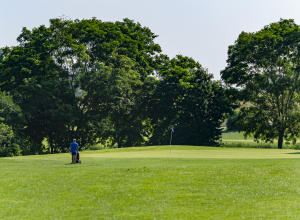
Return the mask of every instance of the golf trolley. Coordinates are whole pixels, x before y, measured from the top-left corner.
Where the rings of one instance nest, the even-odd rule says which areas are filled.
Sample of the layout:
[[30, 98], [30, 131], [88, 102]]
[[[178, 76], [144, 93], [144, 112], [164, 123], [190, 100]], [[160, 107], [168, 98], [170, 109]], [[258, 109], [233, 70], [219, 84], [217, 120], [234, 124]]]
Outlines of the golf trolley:
[[77, 163], [81, 164], [80, 155], [78, 151], [77, 150], [76, 163]]

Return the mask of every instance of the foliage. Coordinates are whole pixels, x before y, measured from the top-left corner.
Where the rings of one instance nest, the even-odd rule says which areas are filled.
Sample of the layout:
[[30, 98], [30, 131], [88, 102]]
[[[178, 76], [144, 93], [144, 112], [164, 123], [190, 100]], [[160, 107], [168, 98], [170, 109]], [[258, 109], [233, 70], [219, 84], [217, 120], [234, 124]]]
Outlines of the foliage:
[[191, 58], [180, 56], [170, 60], [167, 56], [161, 54], [161, 47], [153, 41], [157, 36], [148, 28], [128, 19], [118, 22], [103, 22], [95, 18], [79, 20], [51, 19], [49, 27], [41, 26], [30, 30], [23, 28], [22, 32], [17, 39], [19, 44], [12, 48], [2, 48], [0, 52], [1, 61], [0, 66], [0, 89], [9, 93], [15, 102], [22, 110], [23, 114], [16, 127], [22, 144], [22, 154], [37, 154], [63, 152], [67, 151], [72, 138], [76, 138], [80, 148], [84, 149], [97, 144], [105, 144], [109, 140], [110, 145], [119, 147], [140, 146], [148, 144], [164, 144], [168, 142], [169, 136], [169, 127], [174, 126], [176, 130], [173, 140], [173, 144], [214, 145], [220, 137], [221, 131], [217, 129], [233, 106], [228, 95], [231, 91], [219, 82], [214, 82], [211, 74], [198, 63]]
[[299, 96], [300, 90], [300, 83], [299, 79], [300, 75], [300, 27], [291, 20], [281, 20], [276, 23], [272, 23], [256, 33], [248, 33], [242, 32], [239, 36], [234, 45], [229, 46], [228, 53], [227, 68], [221, 72], [222, 77], [228, 84], [238, 86], [243, 88], [240, 93], [239, 99], [243, 101], [250, 101], [253, 105], [249, 107], [243, 107], [239, 113], [238, 122], [244, 132], [245, 136], [253, 135], [256, 141], [262, 140], [272, 143], [274, 139], [278, 139], [278, 148], [282, 148], [283, 140], [295, 142], [300, 130]]
[[236, 129], [240, 129], [240, 127], [239, 126], [235, 124], [237, 122], [238, 118], [238, 112], [240, 111], [236, 110], [232, 112], [234, 113], [230, 115], [229, 116], [227, 119], [226, 124], [226, 128], [230, 130]]
[[[11, 97], [9, 96], [4, 92], [3, 92], [1, 93], [0, 94], [0, 157], [15, 156], [20, 154], [20, 150], [19, 145], [20, 139], [19, 141], [17, 133], [18, 131], [18, 127], [17, 123], [19, 122], [20, 118], [20, 112], [21, 114], [20, 108], [16, 105], [14, 103]], [[15, 134], [14, 132], [13, 130], [15, 130]]]
[[225, 90], [219, 82], [214, 82], [212, 75], [207, 73], [207, 70], [202, 67], [199, 63], [190, 58], [179, 55], [176, 58], [169, 60], [165, 57], [164, 65], [161, 65], [159, 71], [161, 78], [155, 90], [153, 99], [154, 103], [151, 106], [150, 110], [152, 114], [150, 118], [152, 119], [154, 133], [150, 140], [151, 144], [170, 144], [170, 129], [173, 125], [175, 129], [172, 142], [174, 144], [205, 145], [212, 145], [216, 144], [221, 135], [221, 130], [217, 129], [225, 119], [225, 114], [230, 112], [232, 104], [226, 97]]
[[12, 128], [9, 126], [3, 123], [0, 123], [0, 157], [15, 156], [16, 156], [20, 155], [20, 151], [19, 146], [14, 138], [14, 134]]
[[[24, 28], [18, 39], [19, 45], [13, 48], [3, 48], [1, 54], [4, 58], [0, 66], [0, 73], [1, 89], [9, 92], [24, 112], [22, 125], [24, 137], [35, 149], [27, 149], [33, 153], [40, 153], [45, 151], [42, 144], [44, 137], [48, 139], [51, 153], [66, 151], [72, 138], [77, 138], [79, 146], [83, 147], [103, 142], [108, 135], [115, 138], [119, 145], [125, 141], [125, 145], [133, 144], [140, 144], [143, 140], [141, 133], [144, 123], [141, 110], [135, 102], [142, 99], [141, 95], [142, 81], [146, 81], [146, 76], [152, 72], [156, 54], [161, 51], [160, 47], [152, 41], [157, 37], [149, 29], [128, 19], [117, 23], [103, 22], [94, 18], [89, 20], [74, 20], [54, 19], [50, 20], [50, 27], [41, 26], [31, 31]], [[129, 110], [133, 105], [135, 110]], [[122, 136], [122, 142], [118, 141]]]

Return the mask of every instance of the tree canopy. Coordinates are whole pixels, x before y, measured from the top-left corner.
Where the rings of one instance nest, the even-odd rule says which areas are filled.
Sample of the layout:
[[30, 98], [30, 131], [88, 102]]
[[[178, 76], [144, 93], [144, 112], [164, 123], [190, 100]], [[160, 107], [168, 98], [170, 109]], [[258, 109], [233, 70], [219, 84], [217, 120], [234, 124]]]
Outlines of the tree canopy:
[[[18, 133], [27, 144], [22, 152], [35, 153], [64, 152], [68, 149], [70, 141], [75, 137], [78, 141], [80, 147], [85, 147], [110, 140], [111, 144], [119, 147], [138, 146], [149, 144], [164, 144], [167, 138], [166, 133], [172, 125], [176, 127], [176, 134], [174, 138], [174, 143], [181, 144], [204, 145], [214, 145], [220, 137], [220, 130], [217, 129], [224, 119], [224, 114], [230, 111], [231, 104], [225, 96], [225, 90], [220, 82], [214, 82], [211, 74], [197, 62], [188, 57], [178, 56], [170, 60], [166, 55], [162, 54], [160, 46], [154, 41], [157, 36], [148, 28], [129, 19], [125, 19], [120, 22], [103, 22], [94, 18], [81, 20], [51, 19], [49, 28], [43, 25], [31, 30], [24, 28], [17, 39], [19, 44], [11, 48], [6, 47], [0, 50], [0, 89], [7, 92], [22, 111], [22, 116], [18, 122]], [[49, 147], [43, 145], [47, 139]]]
[[151, 120], [154, 125], [155, 131], [150, 140], [155, 144], [169, 144], [169, 139], [170, 129], [164, 129], [172, 125], [177, 128], [174, 134], [173, 143], [180, 145], [184, 144], [195, 145], [216, 145], [221, 135], [220, 124], [225, 120], [225, 114], [231, 112], [232, 103], [226, 98], [225, 90], [220, 83], [212, 80], [213, 76], [197, 62], [188, 57], [179, 55], [169, 61], [166, 57], [164, 64], [160, 68], [161, 79], [158, 84], [155, 90], [151, 112], [152, 112]]
[[300, 120], [299, 108], [300, 80], [300, 27], [292, 20], [281, 20], [266, 26], [260, 31], [253, 33], [248, 33], [242, 32], [239, 36], [234, 45], [229, 46], [228, 53], [227, 67], [221, 73], [222, 79], [228, 83], [242, 88], [238, 98], [243, 101], [251, 102], [253, 106], [247, 107], [243, 107], [239, 113], [238, 123], [245, 132], [245, 136], [253, 134], [255, 140], [272, 141], [278, 138], [278, 148], [282, 148], [283, 139], [295, 142], [300, 130], [299, 124]]

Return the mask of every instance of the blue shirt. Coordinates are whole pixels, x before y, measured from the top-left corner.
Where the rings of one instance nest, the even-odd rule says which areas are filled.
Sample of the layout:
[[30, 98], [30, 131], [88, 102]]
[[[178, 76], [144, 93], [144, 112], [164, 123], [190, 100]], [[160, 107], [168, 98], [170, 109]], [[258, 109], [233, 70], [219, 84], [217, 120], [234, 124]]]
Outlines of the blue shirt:
[[77, 152], [78, 144], [74, 142], [72, 142], [70, 146], [71, 146], [71, 152]]

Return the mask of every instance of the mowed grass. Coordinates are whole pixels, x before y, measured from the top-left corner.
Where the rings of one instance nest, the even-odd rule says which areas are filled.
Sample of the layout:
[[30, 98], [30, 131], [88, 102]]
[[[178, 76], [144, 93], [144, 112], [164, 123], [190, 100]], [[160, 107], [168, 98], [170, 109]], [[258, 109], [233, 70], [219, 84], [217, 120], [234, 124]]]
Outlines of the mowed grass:
[[[253, 137], [247, 137], [247, 139], [245, 139], [242, 132], [240, 133], [236, 130], [223, 130], [222, 133], [222, 144], [223, 142], [226, 146], [237, 147], [239, 144], [241, 148], [242, 147], [247, 147], [262, 148], [260, 147], [267, 148], [277, 148], [278, 145], [277, 140], [274, 140], [274, 143], [270, 143], [260, 142], [259, 143], [255, 142]], [[283, 143], [283, 148], [298, 148], [299, 150], [299, 140], [296, 147], [296, 145], [295, 145]]]
[[[238, 141], [245, 140], [243, 134], [244, 133], [240, 133], [236, 130], [223, 130], [222, 133], [222, 141]], [[247, 138], [248, 141], [253, 141], [253, 139], [251, 138]]]
[[299, 219], [300, 213], [299, 207], [300, 201], [300, 151], [287, 149], [280, 150], [276, 149], [222, 148], [212, 147], [172, 146], [170, 151], [170, 146], [156, 146], [151, 147], [101, 150], [97, 151], [86, 151], [81, 153], [82, 164], [70, 165], [71, 156], [67, 154], [28, 156], [23, 156], [11, 158], [0, 158], [0, 219]]

